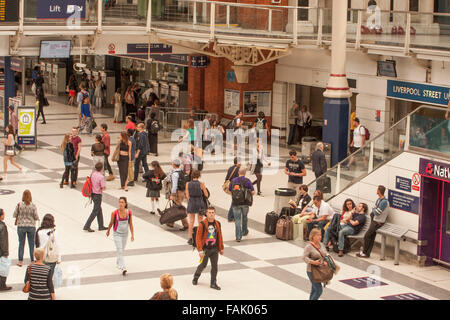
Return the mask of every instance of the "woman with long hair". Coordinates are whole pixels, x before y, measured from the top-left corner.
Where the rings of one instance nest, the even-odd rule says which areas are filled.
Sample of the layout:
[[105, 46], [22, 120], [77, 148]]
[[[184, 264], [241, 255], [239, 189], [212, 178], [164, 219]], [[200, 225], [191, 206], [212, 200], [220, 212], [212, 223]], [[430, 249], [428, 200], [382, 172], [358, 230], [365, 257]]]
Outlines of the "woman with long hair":
[[110, 233], [110, 229], [113, 228], [114, 232], [113, 236], [117, 251], [117, 268], [121, 270], [123, 275], [126, 275], [127, 271], [124, 260], [123, 255], [126, 245], [128, 237], [128, 229], [130, 229], [131, 235], [131, 241], [134, 242], [134, 230], [131, 210], [128, 209], [127, 197], [119, 197], [119, 208], [111, 213], [111, 218], [106, 235], [108, 237]]
[[126, 115], [127, 115], [133, 112], [135, 103], [134, 95], [132, 90], [132, 86], [129, 86], [126, 91], [124, 97], [125, 104], [126, 108]]
[[356, 207], [356, 205], [352, 199], [349, 198], [344, 201], [344, 202], [341, 214], [341, 220], [349, 220], [352, 216], [353, 212]]
[[57, 235], [54, 216], [51, 214], [46, 214], [43, 218], [41, 225], [36, 232], [36, 236], [35, 240], [36, 248], [45, 248], [49, 240], [54, 241], [55, 245], [55, 249], [58, 254], [57, 261], [46, 261], [44, 258], [44, 264], [50, 266], [53, 274], [56, 264], [61, 264], [61, 254], [60, 247]]
[[123, 131], [118, 138], [118, 143], [117, 141], [116, 149], [120, 148], [119, 149], [119, 158], [118, 163], [121, 185], [121, 189], [128, 191], [127, 185], [128, 181], [128, 167], [131, 160], [131, 149], [132, 145], [130, 141], [127, 132]]
[[3, 138], [3, 142], [5, 146], [5, 152], [3, 161], [4, 171], [5, 176], [7, 173], [7, 161], [9, 160], [12, 165], [18, 168], [21, 173], [22, 173], [22, 167], [16, 163], [14, 159], [15, 153], [15, 147], [14, 149], [15, 141], [15, 137], [13, 125], [9, 124], [6, 127], [6, 131], [7, 139]]
[[93, 165], [95, 168], [96, 163], [100, 162], [104, 163], [104, 158], [105, 146], [102, 140], [102, 135], [98, 134], [97, 134], [95, 138], [95, 142], [91, 147], [91, 155], [93, 158]]
[[36, 223], [39, 219], [36, 206], [32, 202], [32, 196], [30, 190], [27, 189], [23, 192], [22, 201], [17, 204], [13, 216], [15, 219], [15, 225], [17, 226], [17, 230], [19, 242], [18, 251], [18, 263], [17, 265], [21, 267], [23, 264], [23, 259], [25, 243], [25, 239], [28, 238], [28, 242], [30, 257], [31, 262], [33, 262], [34, 243], [35, 239], [36, 227]]
[[121, 88], [117, 88], [116, 92], [114, 96], [114, 123], [121, 123], [122, 121], [122, 101]]
[[178, 296], [177, 292], [173, 287], [173, 277], [171, 274], [167, 273], [160, 276], [160, 285], [163, 290], [161, 293], [161, 291], [154, 294], [152, 298], [149, 300], [178, 300]]
[[[63, 188], [64, 182], [69, 180], [69, 175], [71, 171], [73, 163], [75, 160], [75, 156], [74, 147], [71, 141], [71, 135], [68, 133], [65, 135], [61, 145], [61, 151], [63, 152], [63, 156], [65, 168], [60, 185], [60, 188]], [[71, 178], [71, 184], [73, 184], [73, 179], [74, 177], [72, 173]]]
[[151, 209], [150, 213], [155, 215], [155, 201], [158, 209], [160, 209], [159, 199], [160, 197], [160, 192], [162, 189], [162, 182], [166, 177], [166, 175], [162, 169], [158, 161], [152, 161], [151, 164], [152, 169], [143, 174], [143, 178], [146, 182], [147, 193], [146, 196], [151, 198]]
[[258, 136], [257, 141], [256, 147], [257, 155], [257, 161], [255, 165], [254, 174], [256, 175], [256, 179], [257, 180], [253, 181], [253, 185], [257, 184], [257, 195], [261, 196], [261, 182], [262, 180], [263, 162], [266, 161], [270, 167], [271, 164], [266, 158], [263, 151], [263, 145]]
[[199, 181], [201, 174], [199, 170], [193, 170], [191, 176], [191, 181], [187, 182], [185, 190], [186, 190], [186, 199], [188, 203], [187, 210], [189, 221], [189, 237], [188, 244], [192, 244], [193, 240], [192, 237], [193, 227], [195, 223], [195, 216], [197, 215], [199, 224], [202, 220], [202, 214], [206, 214], [206, 209], [207, 207], [204, 198], [208, 198], [209, 195], [204, 183]]

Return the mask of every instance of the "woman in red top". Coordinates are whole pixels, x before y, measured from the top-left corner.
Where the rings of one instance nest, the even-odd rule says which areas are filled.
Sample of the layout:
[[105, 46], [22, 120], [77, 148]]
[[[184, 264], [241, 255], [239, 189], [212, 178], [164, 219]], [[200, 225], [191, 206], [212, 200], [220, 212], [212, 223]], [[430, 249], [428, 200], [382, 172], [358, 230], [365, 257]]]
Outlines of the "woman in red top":
[[131, 116], [127, 116], [126, 119], [127, 124], [125, 128], [125, 132], [126, 131], [129, 129], [135, 130], [135, 124], [132, 120]]

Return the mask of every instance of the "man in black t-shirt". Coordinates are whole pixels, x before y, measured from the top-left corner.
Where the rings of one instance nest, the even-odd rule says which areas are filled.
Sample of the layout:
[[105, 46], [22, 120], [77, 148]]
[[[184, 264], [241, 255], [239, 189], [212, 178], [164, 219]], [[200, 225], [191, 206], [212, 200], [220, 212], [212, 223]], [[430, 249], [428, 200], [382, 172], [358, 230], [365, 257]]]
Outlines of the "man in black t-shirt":
[[303, 177], [307, 175], [304, 163], [297, 157], [297, 153], [294, 149], [289, 152], [290, 159], [286, 163], [284, 173], [289, 176], [288, 183], [288, 188], [294, 189], [298, 194], [299, 188], [303, 183]]

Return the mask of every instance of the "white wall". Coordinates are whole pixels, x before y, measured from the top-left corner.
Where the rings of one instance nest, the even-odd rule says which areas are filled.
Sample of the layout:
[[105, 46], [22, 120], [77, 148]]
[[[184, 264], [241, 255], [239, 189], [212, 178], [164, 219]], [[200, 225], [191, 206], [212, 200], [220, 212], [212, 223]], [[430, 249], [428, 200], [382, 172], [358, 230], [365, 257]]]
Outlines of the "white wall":
[[[272, 121], [272, 126], [279, 128], [286, 128], [287, 124], [286, 119], [286, 114], [287, 92], [287, 84], [282, 82], [275, 82], [273, 85], [273, 98]], [[286, 131], [281, 131], [279, 136], [284, 136]]]

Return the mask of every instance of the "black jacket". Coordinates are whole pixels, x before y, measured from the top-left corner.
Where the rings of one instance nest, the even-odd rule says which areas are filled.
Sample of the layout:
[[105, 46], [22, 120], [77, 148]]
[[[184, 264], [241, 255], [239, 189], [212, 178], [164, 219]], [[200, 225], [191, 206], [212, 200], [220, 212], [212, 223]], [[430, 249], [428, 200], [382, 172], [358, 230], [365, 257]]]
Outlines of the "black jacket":
[[317, 150], [312, 153], [311, 157], [312, 165], [312, 169], [315, 174], [317, 177], [323, 174], [327, 171], [327, 165], [324, 152], [320, 150]]
[[[225, 180], [231, 180], [238, 177], [239, 175], [239, 167], [233, 165], [233, 166], [228, 169], [227, 174]], [[234, 173], [233, 171], [234, 169]]]
[[306, 193], [304, 197], [299, 197], [298, 199], [297, 208], [298, 208], [300, 212], [311, 202], [311, 197]]
[[6, 224], [2, 221], [0, 221], [0, 257], [7, 256], [9, 256], [9, 250], [8, 233]]

